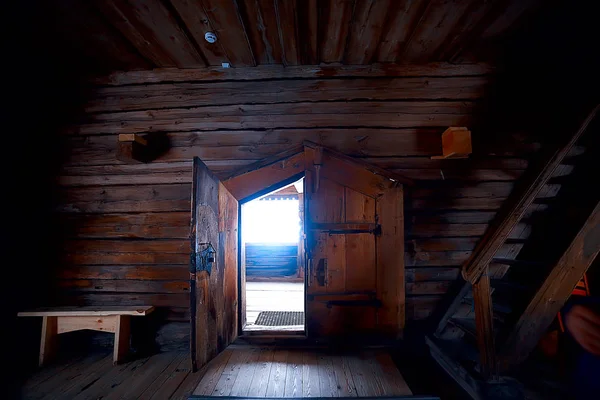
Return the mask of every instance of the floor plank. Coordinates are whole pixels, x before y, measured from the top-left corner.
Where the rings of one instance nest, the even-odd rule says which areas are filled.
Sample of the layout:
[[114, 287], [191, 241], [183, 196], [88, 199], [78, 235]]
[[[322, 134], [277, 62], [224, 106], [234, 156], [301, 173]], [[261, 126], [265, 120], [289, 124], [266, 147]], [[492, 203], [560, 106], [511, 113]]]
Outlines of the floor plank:
[[233, 352], [231, 349], [225, 349], [222, 353], [217, 356], [214, 361], [209, 363], [208, 368], [200, 383], [193, 393], [196, 395], [212, 395], [219, 380]]
[[261, 351], [251, 384], [248, 393], [248, 397], [266, 397], [268, 383], [270, 378], [270, 374], [273, 363], [274, 351], [270, 348], [263, 348]]
[[[193, 393], [198, 396], [235, 396], [253, 398], [349, 397], [397, 396], [410, 395], [410, 390], [389, 354], [382, 350], [354, 351], [346, 354], [336, 353], [329, 349], [297, 348], [289, 349], [270, 346], [238, 346], [228, 348], [198, 372], [191, 374], [189, 354], [180, 352], [161, 353], [116, 366], [112, 366], [112, 356], [105, 353], [87, 355], [74, 361], [64, 360], [65, 367], [55, 366], [47, 369], [54, 371], [54, 376], [49, 376], [43, 369], [32, 376], [22, 390], [24, 399], [101, 399], [105, 400], [133, 398], [138, 399], [187, 399]], [[40, 382], [35, 382], [35, 377], [40, 377]]]
[[154, 381], [168, 366], [173, 360], [176, 354], [172, 352], [165, 353], [160, 353], [150, 358], [143, 368], [136, 369], [131, 375], [128, 380], [119, 386], [116, 390], [112, 390], [103, 400], [109, 400], [136, 398]]
[[286, 363], [288, 354], [288, 350], [279, 349], [274, 350], [273, 359], [266, 395], [266, 397], [283, 397], [285, 390], [286, 373], [287, 367]]
[[303, 359], [302, 360], [303, 355], [302, 350], [294, 349], [288, 351], [288, 356], [286, 362], [286, 379], [285, 384], [284, 397], [289, 398], [295, 398], [302, 397], [303, 393], [303, 365], [302, 367]]
[[338, 384], [333, 367], [333, 361], [331, 356], [324, 353], [322, 353], [317, 356], [317, 360], [319, 380], [320, 391], [322, 397], [340, 397], [340, 392], [338, 388]]
[[259, 348], [255, 348], [250, 350], [250, 354], [247, 359], [245, 363], [241, 365], [235, 381], [231, 389], [230, 396], [247, 397], [256, 367], [257, 367], [258, 360], [261, 352]]
[[[175, 353], [173, 358], [171, 362], [159, 376], [155, 378], [151, 384], [146, 387], [146, 388], [138, 398], [138, 400], [148, 400], [164, 386], [182, 362], [189, 362], [189, 354], [181, 352], [179, 353]], [[173, 388], [173, 390], [164, 398], [168, 398], [175, 390], [177, 388]]]
[[191, 361], [188, 354], [169, 376], [163, 385], [152, 395], [151, 400], [171, 399], [182, 398], [188, 399], [187, 398], [198, 384], [203, 376], [203, 370], [191, 373]]
[[390, 396], [395, 395], [412, 395], [412, 392], [389, 354], [385, 353], [379, 353], [374, 357], [377, 362], [373, 362], [371, 365], [376, 375], [382, 377], [382, 384]]
[[150, 357], [146, 357], [141, 359], [131, 362], [113, 367], [105, 374], [92, 384], [81, 391], [78, 395], [73, 398], [75, 400], [95, 400], [99, 398], [103, 398], [120, 385], [126, 383], [135, 370], [141, 368], [149, 361]]
[[27, 393], [27, 399], [42, 399], [49, 393], [60, 392], [63, 386], [67, 386], [80, 376], [86, 373], [87, 369], [94, 367], [95, 364], [108, 355], [101, 353], [89, 355], [72, 363], [65, 368], [58, 371], [51, 377], [53, 379], [45, 379], [41, 384], [37, 385]]
[[213, 392], [212, 396], [230, 396], [231, 391], [238, 375], [241, 367], [248, 359], [251, 355], [251, 349], [236, 349], [230, 357], [226, 366]]
[[113, 368], [113, 356], [110, 352], [106, 357], [89, 368], [73, 381], [70, 385], [66, 385], [61, 388], [59, 395], [54, 392], [50, 392], [42, 400], [72, 399], [107, 373]]
[[332, 355], [333, 364], [333, 368], [335, 375], [338, 384], [341, 397], [357, 397], [357, 392], [348, 363], [348, 361], [345, 356], [341, 355]]
[[305, 351], [303, 355], [303, 392], [302, 397], [320, 397], [321, 395], [320, 391], [319, 374], [317, 362], [317, 355], [313, 352]]

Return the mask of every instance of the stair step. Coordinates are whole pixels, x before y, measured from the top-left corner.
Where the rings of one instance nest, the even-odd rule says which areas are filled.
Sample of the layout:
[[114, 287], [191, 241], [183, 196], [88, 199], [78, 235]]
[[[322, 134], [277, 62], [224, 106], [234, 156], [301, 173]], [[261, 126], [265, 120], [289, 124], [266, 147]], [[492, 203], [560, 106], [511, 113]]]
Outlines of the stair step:
[[528, 286], [515, 282], [507, 281], [509, 280], [499, 279], [491, 279], [491, 284], [494, 288], [502, 290], [507, 290], [505, 289], [524, 291], [530, 289]]
[[449, 323], [450, 323], [460, 329], [467, 334], [468, 334], [476, 339], [476, 327], [475, 320], [471, 318], [453, 318], [448, 319]]
[[[499, 303], [496, 301], [492, 301], [492, 306], [494, 313], [497, 313], [505, 315], [512, 313], [512, 308], [507, 305]], [[466, 296], [463, 300], [463, 302], [473, 307], [474, 303], [473, 297], [471, 296]], [[502, 316], [497, 319], [504, 320]]]
[[548, 264], [541, 262], [531, 261], [519, 260], [503, 258], [493, 258], [492, 262], [494, 263], [512, 266], [521, 267], [527, 267], [540, 268], [545, 266]]
[[524, 244], [527, 242], [527, 238], [510, 238], [505, 241], [506, 244]]
[[543, 205], [550, 206], [557, 203], [558, 199], [557, 201], [556, 197], [545, 197], [543, 198], [537, 198], [533, 200], [533, 204], [538, 205]]

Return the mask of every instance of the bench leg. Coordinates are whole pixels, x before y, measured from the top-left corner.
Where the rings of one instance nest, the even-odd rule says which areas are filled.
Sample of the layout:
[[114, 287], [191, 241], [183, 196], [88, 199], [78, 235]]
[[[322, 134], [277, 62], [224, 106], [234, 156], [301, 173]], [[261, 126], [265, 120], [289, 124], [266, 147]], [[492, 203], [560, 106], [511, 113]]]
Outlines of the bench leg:
[[57, 316], [44, 316], [43, 318], [40, 347], [39, 362], [40, 366], [44, 365], [54, 357], [56, 353], [57, 341], [57, 334], [58, 336], [57, 327]]
[[126, 315], [120, 315], [115, 317], [117, 318], [116, 323], [114, 343], [113, 364], [116, 365], [123, 361], [129, 350], [130, 338], [130, 316]]

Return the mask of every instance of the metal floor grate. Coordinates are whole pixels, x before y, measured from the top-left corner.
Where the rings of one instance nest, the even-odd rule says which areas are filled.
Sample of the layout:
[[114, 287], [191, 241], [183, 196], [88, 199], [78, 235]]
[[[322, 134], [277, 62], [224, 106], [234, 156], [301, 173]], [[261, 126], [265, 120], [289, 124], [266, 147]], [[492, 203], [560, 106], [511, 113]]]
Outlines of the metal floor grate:
[[269, 326], [285, 326], [304, 325], [304, 312], [288, 311], [263, 311], [259, 313], [254, 325]]

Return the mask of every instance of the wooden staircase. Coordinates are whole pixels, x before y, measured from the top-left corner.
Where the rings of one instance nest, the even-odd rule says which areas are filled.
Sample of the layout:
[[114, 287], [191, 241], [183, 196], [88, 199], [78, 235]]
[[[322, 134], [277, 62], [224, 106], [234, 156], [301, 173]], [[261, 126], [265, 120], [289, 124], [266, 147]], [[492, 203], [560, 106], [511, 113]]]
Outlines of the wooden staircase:
[[[433, 334], [426, 339], [433, 357], [474, 399], [490, 397], [489, 388], [509, 382], [500, 377], [527, 358], [597, 254], [600, 246], [596, 239], [592, 253], [581, 254], [582, 243], [592, 235], [596, 235], [600, 217], [600, 205], [594, 205], [599, 199], [592, 199], [592, 205], [575, 238], [569, 237], [564, 250], [552, 257], [527, 258], [521, 253], [538, 229], [549, 229], [544, 222], [565, 207], [569, 200], [578, 204], [576, 199], [568, 199], [561, 189], [575, 179], [579, 172], [586, 173], [585, 158], [590, 137], [600, 134], [599, 106], [597, 106], [570, 140], [545, 157], [545, 161], [527, 174], [513, 192], [495, 222], [488, 230], [463, 268], [462, 275], [465, 281], [445, 309]], [[538, 280], [522, 279], [525, 275], [537, 275]], [[596, 196], [595, 191], [589, 190], [583, 196]]]

